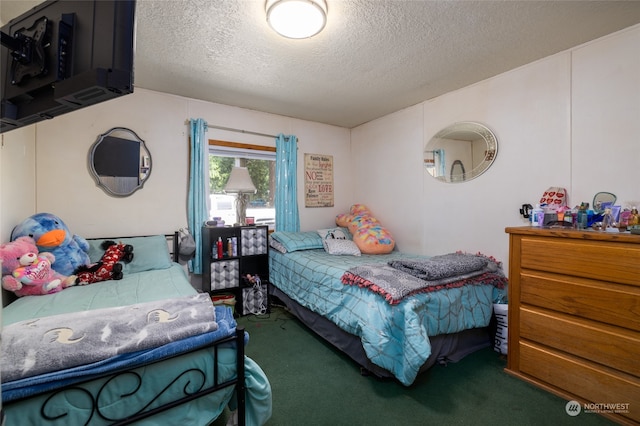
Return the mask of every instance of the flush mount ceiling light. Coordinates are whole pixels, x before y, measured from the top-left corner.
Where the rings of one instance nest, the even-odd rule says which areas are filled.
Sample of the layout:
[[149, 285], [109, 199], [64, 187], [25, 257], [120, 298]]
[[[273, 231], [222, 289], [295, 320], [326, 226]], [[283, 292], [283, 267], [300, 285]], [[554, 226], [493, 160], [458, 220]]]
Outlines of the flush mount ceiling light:
[[266, 0], [266, 10], [267, 20], [269, 24], [276, 32], [285, 37], [295, 39], [309, 38], [319, 33], [324, 27], [326, 23], [327, 5], [325, 0]]

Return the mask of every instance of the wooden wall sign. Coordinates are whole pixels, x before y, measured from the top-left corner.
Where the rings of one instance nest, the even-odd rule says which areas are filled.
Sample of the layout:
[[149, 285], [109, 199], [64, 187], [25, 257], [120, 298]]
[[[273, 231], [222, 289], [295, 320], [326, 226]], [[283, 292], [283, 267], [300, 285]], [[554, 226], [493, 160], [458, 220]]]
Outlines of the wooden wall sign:
[[333, 164], [333, 156], [329, 155], [315, 154], [305, 154], [304, 161], [305, 185], [305, 207], [334, 207]]

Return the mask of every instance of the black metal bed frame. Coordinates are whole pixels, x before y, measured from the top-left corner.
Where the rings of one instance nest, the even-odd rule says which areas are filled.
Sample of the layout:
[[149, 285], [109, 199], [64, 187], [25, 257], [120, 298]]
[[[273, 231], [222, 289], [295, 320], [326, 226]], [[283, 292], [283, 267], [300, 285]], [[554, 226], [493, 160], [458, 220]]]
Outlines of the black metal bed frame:
[[[204, 388], [206, 376], [205, 372], [198, 368], [193, 368], [181, 373], [162, 389], [138, 412], [121, 418], [111, 418], [101, 411], [100, 401], [102, 393], [110, 389], [110, 385], [115, 384], [118, 378], [126, 376], [134, 378], [137, 384], [132, 391], [123, 391], [120, 395], [121, 400], [133, 396], [142, 388], [142, 377], [132, 369], [126, 369], [101, 375], [51, 391], [51, 395], [45, 400], [40, 409], [40, 414], [43, 420], [51, 421], [66, 417], [67, 413], [51, 416], [47, 414], [47, 406], [56, 396], [69, 391], [77, 391], [89, 398], [93, 408], [85, 424], [89, 425], [95, 414], [115, 426], [127, 425], [152, 416], [231, 386], [235, 386], [235, 391], [237, 400], [238, 426], [246, 426], [246, 393], [244, 357], [245, 359], [244, 342], [245, 331], [244, 327], [236, 327], [236, 333], [205, 346], [196, 348], [186, 352], [158, 360], [146, 365], [152, 364], [205, 349], [212, 349], [214, 353], [215, 363], [213, 367], [213, 386]], [[236, 374], [234, 378], [219, 382], [218, 359], [219, 347], [232, 343], [236, 349]], [[187, 377], [187, 381], [182, 390], [184, 395], [180, 398], [151, 409], [146, 409], [183, 377]], [[168, 244], [172, 242], [172, 259], [177, 262], [178, 256], [178, 242], [179, 232], [172, 234], [165, 234]], [[107, 380], [94, 395], [88, 390], [81, 386], [87, 382], [106, 378]], [[194, 384], [196, 379], [201, 380], [200, 384]]]

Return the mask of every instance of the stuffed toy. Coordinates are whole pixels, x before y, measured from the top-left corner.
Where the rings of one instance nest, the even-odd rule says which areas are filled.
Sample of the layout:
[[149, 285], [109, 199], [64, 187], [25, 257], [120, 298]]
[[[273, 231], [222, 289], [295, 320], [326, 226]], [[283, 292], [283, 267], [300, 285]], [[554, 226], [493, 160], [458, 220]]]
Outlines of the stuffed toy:
[[12, 241], [22, 236], [30, 236], [35, 240], [39, 253], [48, 252], [53, 254], [55, 258], [52, 267], [55, 271], [63, 275], [72, 275], [79, 266], [90, 264], [88, 253], [89, 249], [89, 243], [83, 238], [77, 235], [73, 235], [63, 221], [58, 217], [49, 213], [39, 213], [29, 217], [15, 227], [12, 232], [11, 237]]
[[51, 266], [56, 258], [50, 253], [38, 253], [36, 243], [32, 238], [24, 236], [8, 243], [0, 245], [0, 258], [2, 262], [2, 288], [13, 292], [19, 297], [30, 295], [41, 295], [55, 293], [76, 284], [76, 276], [64, 276], [54, 271]]
[[75, 271], [78, 277], [78, 284], [83, 285], [109, 280], [119, 280], [123, 278], [123, 267], [121, 261], [127, 263], [131, 262], [133, 258], [133, 245], [117, 244], [113, 241], [105, 241], [101, 244], [101, 248], [105, 251], [100, 261], [93, 265], [85, 265], [78, 267]]
[[336, 218], [336, 225], [348, 228], [350, 232], [353, 236], [353, 240], [363, 254], [386, 254], [391, 252], [395, 246], [395, 242], [390, 232], [380, 224], [380, 223], [371, 213], [367, 206], [360, 204], [353, 204], [348, 214], [339, 214]]

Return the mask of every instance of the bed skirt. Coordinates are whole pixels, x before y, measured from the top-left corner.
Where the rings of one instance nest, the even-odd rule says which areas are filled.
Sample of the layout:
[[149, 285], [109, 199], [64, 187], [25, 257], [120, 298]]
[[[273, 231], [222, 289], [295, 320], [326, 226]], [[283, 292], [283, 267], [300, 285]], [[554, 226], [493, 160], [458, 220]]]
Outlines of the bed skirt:
[[[329, 320], [294, 301], [289, 296], [269, 282], [271, 299], [278, 298], [293, 315], [314, 332], [350, 357], [358, 364], [368, 372], [379, 378], [396, 378], [393, 374], [387, 370], [372, 363], [367, 357], [359, 337], [346, 332]], [[493, 341], [488, 327], [463, 330], [457, 333], [434, 336], [429, 338], [431, 345], [432, 352], [420, 369], [421, 373], [436, 364], [445, 364], [449, 362], [457, 362], [473, 352], [492, 346]]]

